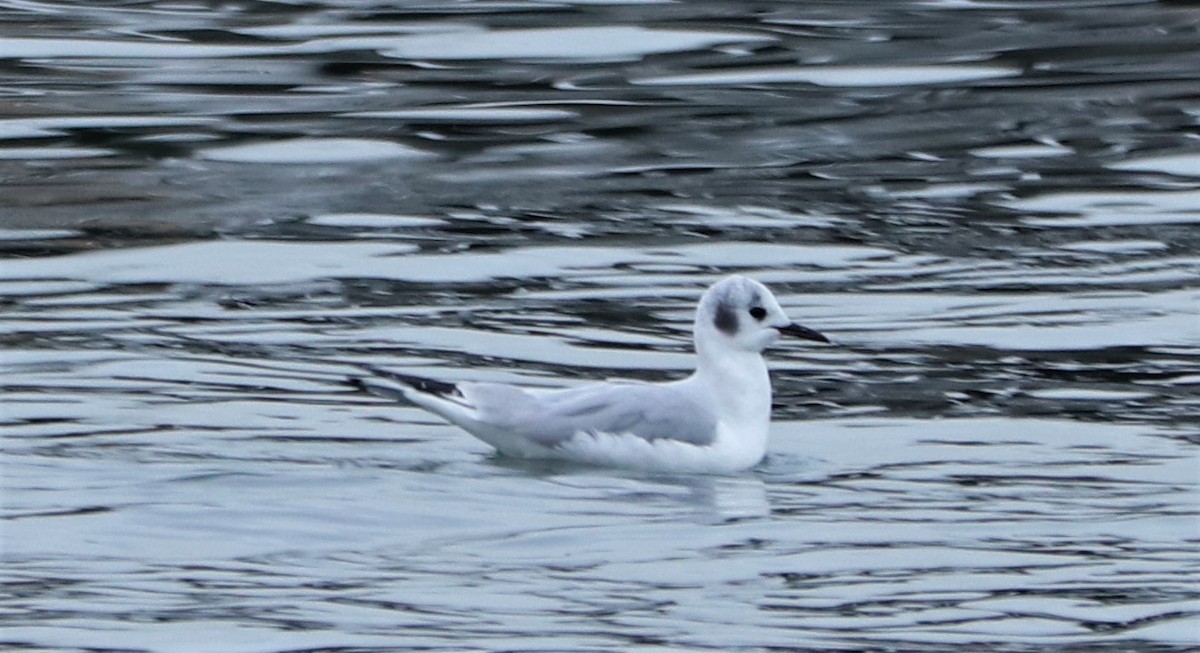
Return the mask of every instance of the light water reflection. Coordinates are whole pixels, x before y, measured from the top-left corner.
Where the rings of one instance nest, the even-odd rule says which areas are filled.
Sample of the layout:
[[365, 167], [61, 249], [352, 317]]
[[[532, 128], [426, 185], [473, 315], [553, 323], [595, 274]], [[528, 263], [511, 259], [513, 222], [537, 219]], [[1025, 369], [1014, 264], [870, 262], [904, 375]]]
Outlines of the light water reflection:
[[[1034, 650], [1183, 652], [1199, 645], [1197, 423], [1200, 419], [1200, 237], [1195, 147], [1196, 13], [1183, 4], [1132, 1], [817, 3], [558, 3], [553, 6], [240, 2], [215, 7], [158, 2], [106, 6], [0, 1], [0, 318], [3, 456], [3, 645], [18, 650], [258, 651], [467, 650]], [[770, 283], [789, 312], [838, 341], [834, 348], [783, 347], [772, 354], [777, 411], [769, 459], [752, 473], [726, 478], [667, 478], [507, 460], [421, 411], [355, 394], [340, 383], [354, 363], [369, 362], [442, 377], [550, 384], [609, 377], [671, 379], [689, 370], [692, 308], [703, 286], [735, 270]]]

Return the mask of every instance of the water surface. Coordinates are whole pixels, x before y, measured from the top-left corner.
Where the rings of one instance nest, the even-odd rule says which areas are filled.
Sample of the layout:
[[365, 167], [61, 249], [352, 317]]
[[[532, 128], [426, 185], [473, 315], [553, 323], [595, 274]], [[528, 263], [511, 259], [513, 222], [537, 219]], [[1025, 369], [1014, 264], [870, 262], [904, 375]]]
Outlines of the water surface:
[[[1189, 3], [1122, 1], [443, 3], [88, 3], [0, 1], [0, 373], [3, 380], [3, 646], [16, 650], [160, 651], [611, 650], [830, 651], [1186, 651], [1200, 645], [1197, 425], [1200, 421], [1200, 93], [1199, 15]], [[340, 380], [362, 362], [446, 378], [558, 384], [613, 377], [664, 380], [689, 372], [692, 307], [706, 284], [737, 271], [770, 283], [791, 315], [837, 340], [833, 348], [786, 343], [770, 354], [776, 391], [771, 451], [763, 466], [733, 477], [661, 477], [503, 460], [472, 438], [422, 412], [353, 393]]]

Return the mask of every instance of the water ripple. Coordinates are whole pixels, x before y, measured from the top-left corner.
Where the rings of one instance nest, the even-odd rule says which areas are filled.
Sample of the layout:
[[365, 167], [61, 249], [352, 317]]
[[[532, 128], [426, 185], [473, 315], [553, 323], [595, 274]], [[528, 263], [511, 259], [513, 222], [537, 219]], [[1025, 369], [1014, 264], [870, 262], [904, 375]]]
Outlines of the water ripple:
[[[1200, 407], [1195, 106], [1185, 89], [1197, 80], [1196, 13], [1183, 4], [1134, 0], [958, 1], [878, 3], [578, 2], [532, 8], [511, 3], [229, 3], [216, 7], [157, 2], [118, 5], [0, 0], [0, 215], [0, 425], [4, 494], [0, 642], [12, 649], [175, 651], [556, 650], [1071, 651], [1181, 653], [1198, 645], [1196, 428]], [[834, 337], [836, 348], [781, 347], [771, 355], [776, 390], [771, 452], [763, 466], [733, 478], [670, 478], [505, 459], [423, 412], [357, 395], [342, 383], [357, 363], [385, 364], [439, 377], [548, 384], [618, 376], [661, 381], [689, 370], [693, 302], [707, 282], [734, 271], [770, 282], [790, 314]]]

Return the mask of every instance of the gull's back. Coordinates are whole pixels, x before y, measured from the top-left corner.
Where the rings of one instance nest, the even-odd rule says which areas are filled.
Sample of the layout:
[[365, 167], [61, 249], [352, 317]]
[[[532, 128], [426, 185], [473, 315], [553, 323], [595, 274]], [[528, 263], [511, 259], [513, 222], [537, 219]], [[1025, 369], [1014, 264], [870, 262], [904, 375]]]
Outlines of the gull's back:
[[459, 424], [503, 452], [526, 456], [539, 453], [528, 446], [549, 450], [570, 445], [577, 438], [602, 438], [606, 436], [637, 439], [649, 443], [662, 440], [695, 446], [708, 446], [716, 440], [718, 422], [716, 414], [694, 396], [683, 391], [679, 384], [603, 383], [562, 390], [528, 390], [509, 385], [486, 383], [467, 383], [459, 385], [464, 399], [475, 408], [475, 424]]

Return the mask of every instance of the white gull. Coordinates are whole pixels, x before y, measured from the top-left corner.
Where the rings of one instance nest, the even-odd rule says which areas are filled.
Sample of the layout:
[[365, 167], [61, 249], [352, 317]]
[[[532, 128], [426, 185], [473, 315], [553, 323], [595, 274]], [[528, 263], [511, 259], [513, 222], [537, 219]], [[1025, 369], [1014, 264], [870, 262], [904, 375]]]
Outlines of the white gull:
[[407, 400], [442, 417], [495, 448], [501, 454], [516, 457], [569, 460], [583, 463], [678, 473], [731, 473], [757, 465], [766, 453], [773, 391], [762, 352], [784, 334], [827, 343], [825, 335], [791, 322], [767, 286], [746, 277], [730, 276], [709, 287], [699, 302], [692, 332], [698, 360], [696, 371], [685, 379], [663, 383], [612, 381], [565, 389], [545, 389], [486, 382], [445, 383], [367, 366], [371, 377], [351, 379], [355, 385], [381, 397]]

